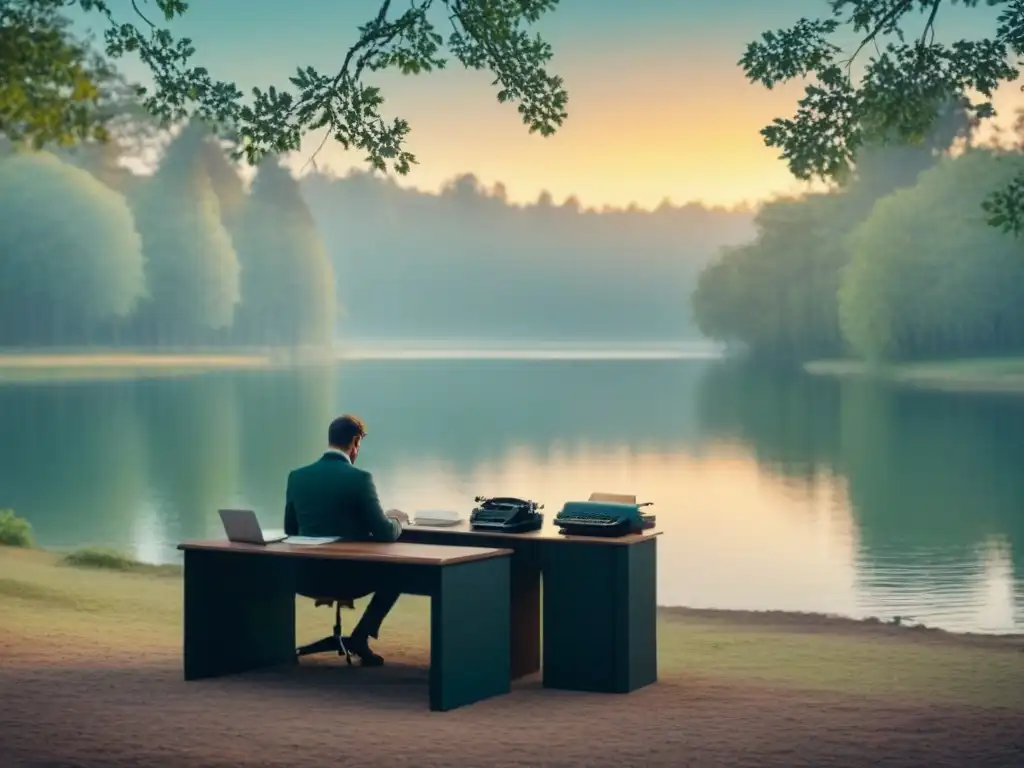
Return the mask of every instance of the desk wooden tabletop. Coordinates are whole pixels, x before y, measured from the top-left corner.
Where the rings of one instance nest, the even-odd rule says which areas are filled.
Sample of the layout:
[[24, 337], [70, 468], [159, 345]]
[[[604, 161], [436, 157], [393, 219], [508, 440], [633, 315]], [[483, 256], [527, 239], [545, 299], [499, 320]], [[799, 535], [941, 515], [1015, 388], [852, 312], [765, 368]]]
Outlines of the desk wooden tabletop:
[[434, 565], [441, 566], [513, 554], [511, 549], [503, 549], [407, 543], [339, 542], [315, 545], [296, 545], [283, 542], [263, 545], [232, 542], [225, 540], [184, 541], [177, 548], [182, 551], [195, 550], [245, 553], [280, 556], [418, 565]]
[[480, 530], [472, 529], [467, 520], [453, 526], [407, 525], [403, 531], [403, 538], [408, 533], [408, 540], [414, 540], [417, 533], [449, 535], [469, 538], [474, 537], [499, 538], [503, 539], [586, 544], [611, 544], [626, 545], [635, 544], [659, 535], [661, 531], [653, 529], [638, 533], [615, 537], [603, 537], [563, 535], [551, 520], [546, 519], [543, 527], [539, 530], [526, 532], [507, 532], [499, 530]]

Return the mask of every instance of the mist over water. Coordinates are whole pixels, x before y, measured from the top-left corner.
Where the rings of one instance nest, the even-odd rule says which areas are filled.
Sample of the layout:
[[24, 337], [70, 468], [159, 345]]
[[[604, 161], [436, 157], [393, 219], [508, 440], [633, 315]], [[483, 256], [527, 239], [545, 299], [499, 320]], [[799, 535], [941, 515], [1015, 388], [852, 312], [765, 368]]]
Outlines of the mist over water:
[[496, 359], [525, 361], [530, 360], [700, 360], [721, 359], [724, 355], [723, 345], [705, 341], [648, 342], [611, 344], [607, 342], [553, 341], [542, 342], [510, 339], [494, 340], [453, 339], [433, 340], [377, 340], [359, 339], [335, 344], [334, 357], [340, 361], [371, 360], [481, 360]]
[[110, 546], [150, 561], [175, 561], [178, 540], [222, 534], [216, 508], [237, 504], [255, 508], [265, 526], [280, 527], [286, 472], [320, 456], [329, 419], [345, 410], [366, 418], [370, 432], [359, 461], [375, 474], [384, 504], [408, 510], [448, 507], [469, 511], [476, 494], [514, 494], [542, 501], [552, 517], [564, 502], [597, 490], [631, 493], [654, 503], [659, 525], [659, 604], [701, 607], [811, 611], [910, 620], [957, 630], [1004, 632], [1024, 629], [1024, 481], [1013, 459], [1024, 453], [1024, 404], [1010, 398], [923, 393], [753, 370], [708, 356], [704, 359], [545, 359], [520, 352], [511, 359], [450, 354], [444, 359], [348, 359], [329, 365], [148, 380], [0, 386], [0, 504], [28, 517], [42, 547]]

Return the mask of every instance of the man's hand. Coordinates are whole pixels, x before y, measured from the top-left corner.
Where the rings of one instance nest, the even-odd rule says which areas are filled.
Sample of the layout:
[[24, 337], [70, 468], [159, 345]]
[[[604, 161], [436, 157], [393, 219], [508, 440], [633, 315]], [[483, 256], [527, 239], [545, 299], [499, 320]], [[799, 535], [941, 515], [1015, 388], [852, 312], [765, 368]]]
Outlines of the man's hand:
[[385, 516], [391, 519], [396, 520], [402, 525], [405, 526], [410, 523], [410, 517], [404, 512], [397, 509], [392, 509], [385, 512]]

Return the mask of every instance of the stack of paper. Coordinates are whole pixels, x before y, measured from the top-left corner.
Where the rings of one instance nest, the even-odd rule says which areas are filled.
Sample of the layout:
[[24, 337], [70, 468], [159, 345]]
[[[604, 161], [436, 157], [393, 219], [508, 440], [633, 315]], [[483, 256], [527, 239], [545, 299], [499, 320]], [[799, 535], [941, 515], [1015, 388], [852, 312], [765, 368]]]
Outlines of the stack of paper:
[[289, 536], [284, 539], [284, 543], [303, 546], [312, 546], [331, 543], [339, 541], [339, 537], [319, 537], [297, 536]]
[[465, 520], [464, 516], [460, 513], [456, 511], [446, 510], [425, 510], [414, 513], [413, 522], [416, 525], [445, 527], [457, 525]]

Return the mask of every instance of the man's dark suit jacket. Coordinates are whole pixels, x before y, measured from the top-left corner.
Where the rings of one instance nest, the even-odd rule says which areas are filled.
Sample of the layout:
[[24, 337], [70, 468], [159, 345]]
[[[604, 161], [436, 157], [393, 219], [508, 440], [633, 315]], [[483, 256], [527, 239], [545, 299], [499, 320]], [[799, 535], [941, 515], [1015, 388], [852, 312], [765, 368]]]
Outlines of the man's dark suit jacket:
[[284, 525], [286, 534], [319, 537], [339, 537], [346, 540], [394, 542], [401, 535], [401, 524], [386, 517], [380, 503], [372, 476], [369, 472], [353, 466], [346, 456], [329, 450], [316, 462], [292, 471], [288, 476]]

